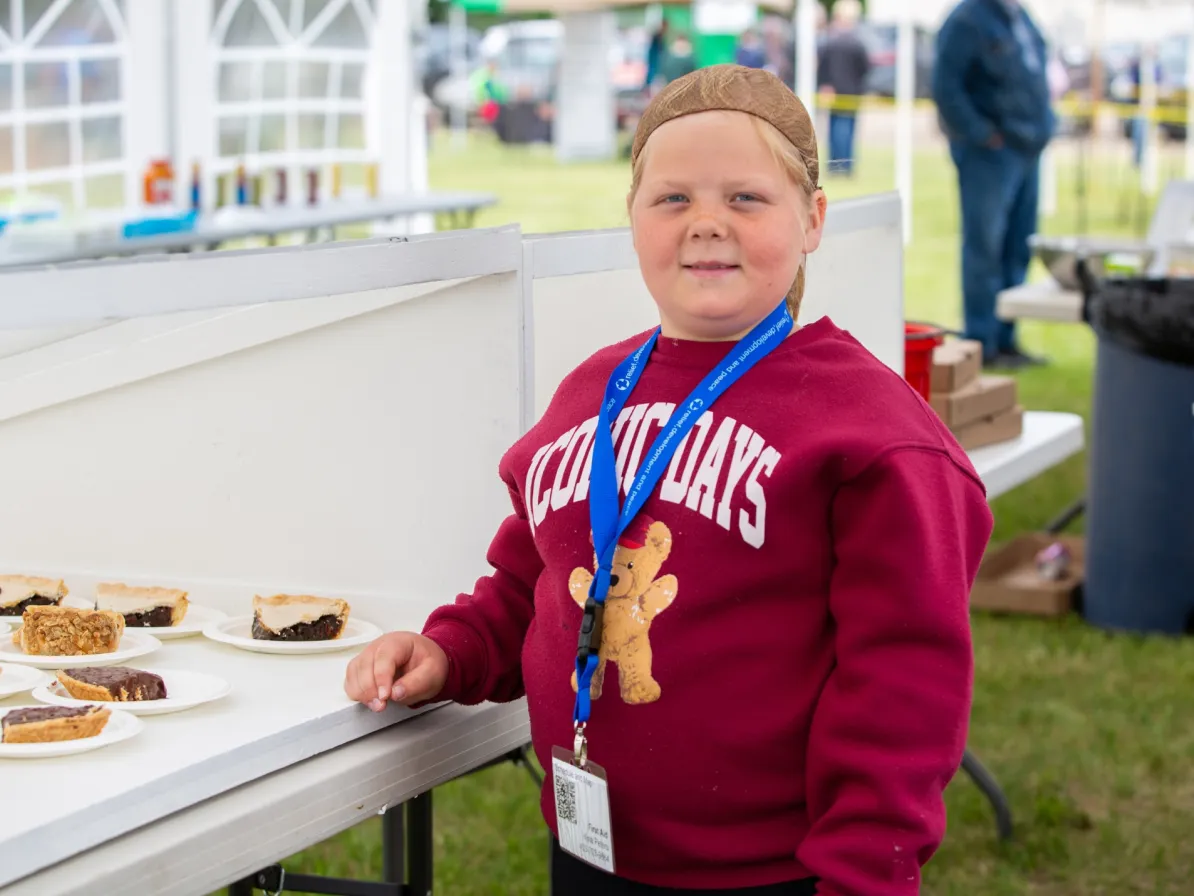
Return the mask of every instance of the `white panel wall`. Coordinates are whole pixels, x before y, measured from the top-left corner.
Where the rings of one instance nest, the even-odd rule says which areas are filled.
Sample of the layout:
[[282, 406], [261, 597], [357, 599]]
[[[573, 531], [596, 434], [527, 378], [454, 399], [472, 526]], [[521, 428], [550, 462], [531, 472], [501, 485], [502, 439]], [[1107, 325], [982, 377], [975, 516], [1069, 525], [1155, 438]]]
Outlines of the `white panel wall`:
[[[629, 230], [612, 230], [525, 238], [525, 288], [532, 308], [534, 352], [531, 380], [536, 388], [528, 425], [542, 414], [561, 379], [575, 366], [598, 349], [658, 325], [658, 314], [639, 272]], [[854, 336], [884, 363], [903, 374], [903, 255], [898, 194], [891, 193], [831, 204], [821, 248], [809, 257], [800, 323], [807, 324], [826, 315]]]
[[875, 356], [902, 375], [904, 368], [903, 244], [901, 231], [899, 194], [892, 192], [829, 204], [822, 246], [808, 258], [805, 293], [800, 316], [801, 323], [808, 323], [827, 315], [840, 327], [849, 331]]
[[[0, 360], [0, 487], [12, 512], [0, 519], [0, 569], [63, 576], [82, 594], [95, 578], [182, 584], [200, 602], [244, 613], [254, 591], [298, 590], [350, 596], [362, 617], [387, 626], [419, 626], [430, 609], [452, 599], [486, 571], [485, 549], [511, 505], [496, 470], [500, 457], [519, 434], [523, 296], [515, 273], [498, 271], [489, 275], [412, 284], [351, 294], [302, 297], [219, 310], [193, 310], [125, 320]], [[161, 265], [176, 276], [203, 279], [205, 267], [231, 260], [219, 254]], [[458, 238], [432, 237], [412, 251], [447, 244], [476, 257], [486, 238], [475, 233]], [[361, 267], [361, 249], [323, 249], [320, 265]], [[135, 262], [93, 267], [95, 283], [128, 276]], [[500, 255], [514, 268], [521, 250], [516, 234], [498, 235]], [[379, 275], [398, 283], [414, 264], [381, 271]], [[339, 280], [361, 276], [344, 269]]]

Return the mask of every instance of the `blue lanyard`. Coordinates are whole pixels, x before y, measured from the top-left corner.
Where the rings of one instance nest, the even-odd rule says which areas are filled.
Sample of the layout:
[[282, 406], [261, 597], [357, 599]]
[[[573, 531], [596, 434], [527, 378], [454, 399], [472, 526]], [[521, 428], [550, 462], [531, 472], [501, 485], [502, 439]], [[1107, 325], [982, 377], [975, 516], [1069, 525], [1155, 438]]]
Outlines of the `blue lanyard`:
[[592, 450], [589, 508], [597, 566], [584, 609], [577, 654], [577, 694], [573, 721], [578, 727], [588, 722], [591, 706], [590, 685], [599, 661], [603, 607], [610, 585], [613, 560], [618, 539], [639, 514], [677, 448], [701, 416], [732, 384], [781, 343], [794, 324], [785, 300], [730, 351], [720, 365], [712, 370], [677, 408], [652, 445], [619, 511], [619, 478], [617, 474], [611, 425], [627, 402], [658, 339], [659, 328], [611, 373], [599, 412]]

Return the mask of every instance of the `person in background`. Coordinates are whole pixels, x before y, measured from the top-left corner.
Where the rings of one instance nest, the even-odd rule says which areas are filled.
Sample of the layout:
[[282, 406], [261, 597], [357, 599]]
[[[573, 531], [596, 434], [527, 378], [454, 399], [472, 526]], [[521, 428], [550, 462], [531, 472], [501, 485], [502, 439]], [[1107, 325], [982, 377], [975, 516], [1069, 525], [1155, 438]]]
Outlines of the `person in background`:
[[1018, 0], [961, 0], [947, 16], [937, 35], [932, 93], [958, 174], [962, 223], [962, 281], [965, 335], [982, 343], [985, 366], [1008, 369], [1044, 362], [1024, 352], [1018, 344], [1014, 322], [1000, 320], [996, 313], [998, 293], [1024, 283], [1031, 258], [1029, 239], [1037, 230], [1040, 155], [1057, 129], [1047, 76], [1045, 39]]
[[766, 61], [764, 68], [778, 78], [790, 89], [795, 90], [794, 41], [786, 38], [784, 21], [776, 16], [767, 16], [763, 23], [763, 42]]
[[[1134, 57], [1129, 68], [1128, 74], [1131, 81], [1133, 101], [1136, 105], [1136, 114], [1131, 121], [1131, 134], [1133, 146], [1133, 164], [1138, 169], [1142, 167], [1145, 142], [1149, 122], [1143, 114], [1141, 105], [1143, 98], [1142, 87], [1143, 53]], [[1160, 88], [1163, 74], [1160, 64], [1154, 61], [1154, 84]]]
[[735, 55], [735, 63], [745, 67], [762, 69], [766, 67], [767, 59], [763, 45], [757, 30], [749, 27], [741, 36]]
[[829, 105], [828, 128], [829, 158], [827, 172], [851, 176], [854, 171], [855, 128], [859, 103], [866, 90], [866, 84], [871, 68], [868, 50], [858, 34], [857, 26], [861, 13], [861, 4], [856, 0], [837, 0], [833, 7], [831, 26], [819, 54], [817, 79], [819, 92], [825, 104]]
[[1055, 46], [1050, 48], [1046, 72], [1051, 97], [1055, 102], [1063, 99], [1070, 90], [1072, 85], [1071, 79], [1061, 56], [1060, 50]]
[[663, 19], [652, 36], [646, 52], [646, 70], [643, 87], [643, 91], [650, 91], [652, 86], [659, 74], [662, 61], [666, 54], [669, 24], [667, 20]]
[[485, 124], [492, 126], [496, 124], [505, 95], [497, 75], [497, 64], [495, 60], [489, 60], [482, 66], [477, 68], [470, 77], [469, 86], [478, 110], [478, 115]]
[[694, 71], [697, 67], [693, 51], [693, 46], [687, 34], [682, 33], [677, 35], [668, 48], [661, 62], [660, 69], [660, 77], [664, 84], [668, 84]]

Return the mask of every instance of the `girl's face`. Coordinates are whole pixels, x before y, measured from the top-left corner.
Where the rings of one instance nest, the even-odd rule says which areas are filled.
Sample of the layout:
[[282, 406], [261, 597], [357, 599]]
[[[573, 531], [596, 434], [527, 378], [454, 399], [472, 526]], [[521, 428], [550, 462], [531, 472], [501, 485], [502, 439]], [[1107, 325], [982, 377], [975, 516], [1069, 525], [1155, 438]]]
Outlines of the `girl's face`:
[[824, 210], [823, 193], [811, 202], [774, 156], [746, 113], [713, 111], [679, 117], [659, 127], [650, 137], [639, 187], [630, 204], [630, 214], [634, 243], [645, 282], [660, 310], [662, 335], [674, 338], [709, 341], [740, 339], [779, 304], [793, 283], [804, 256], [819, 246]]

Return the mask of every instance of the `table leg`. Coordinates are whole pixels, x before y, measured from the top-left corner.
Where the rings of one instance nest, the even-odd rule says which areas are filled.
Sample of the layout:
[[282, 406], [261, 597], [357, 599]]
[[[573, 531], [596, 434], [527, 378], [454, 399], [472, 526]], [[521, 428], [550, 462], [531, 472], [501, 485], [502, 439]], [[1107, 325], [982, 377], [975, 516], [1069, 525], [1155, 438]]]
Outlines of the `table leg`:
[[[273, 865], [227, 887], [225, 896], [256, 896], [258, 890], [267, 893], [297, 892], [330, 896], [432, 896], [434, 855], [432, 794], [429, 790], [404, 804], [391, 808], [382, 815], [383, 882], [371, 882], [296, 873], [285, 874], [281, 865]], [[534, 780], [540, 780], [531, 765], [525, 747], [493, 761], [486, 766], [508, 761], [524, 765]]]
[[1086, 511], [1086, 498], [1083, 496], [1070, 505], [1044, 528], [1050, 534], [1059, 534]]
[[409, 801], [407, 806], [409, 879], [407, 893], [411, 896], [431, 896], [433, 887], [433, 867], [434, 855], [432, 793], [429, 791]]
[[405, 835], [406, 827], [404, 821], [405, 806], [399, 805], [388, 809], [382, 816], [383, 878], [384, 882], [401, 884], [405, 883]]
[[991, 804], [994, 811], [999, 839], [1005, 841], [1011, 840], [1013, 836], [1013, 825], [1010, 806], [1000, 787], [992, 775], [967, 748], [964, 753], [962, 767]]

